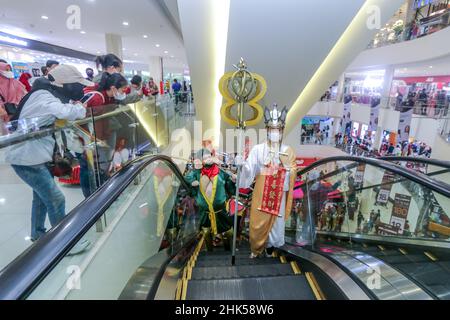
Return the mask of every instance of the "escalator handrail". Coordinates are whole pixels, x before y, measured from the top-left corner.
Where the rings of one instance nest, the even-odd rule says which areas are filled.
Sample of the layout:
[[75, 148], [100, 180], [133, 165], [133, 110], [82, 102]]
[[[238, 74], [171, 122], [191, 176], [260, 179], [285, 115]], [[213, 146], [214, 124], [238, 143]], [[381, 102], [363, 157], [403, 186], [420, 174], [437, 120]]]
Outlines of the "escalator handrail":
[[132, 161], [112, 177], [92, 195], [77, 206], [56, 226], [4, 268], [0, 273], [0, 300], [24, 299], [32, 292], [60, 261], [84, 235], [87, 231], [91, 229], [109, 207], [134, 180], [140, 172], [149, 165], [157, 161], [163, 161], [175, 174], [185, 189], [190, 190], [191, 188], [184, 179], [176, 164], [169, 157], [162, 155], [147, 155]]
[[394, 156], [384, 156], [380, 157], [377, 157], [377, 159], [388, 161], [401, 162], [413, 162], [426, 164], [444, 168], [450, 169], [450, 161], [439, 160], [435, 159], [426, 158], [418, 157], [414, 157]]
[[450, 185], [444, 182], [433, 179], [424, 174], [408, 169], [388, 161], [372, 158], [349, 156], [336, 156], [332, 157], [324, 158], [315, 162], [309, 166], [302, 169], [297, 172], [297, 176], [301, 176], [317, 167], [330, 162], [345, 161], [363, 163], [389, 171], [419, 184], [447, 197], [450, 197]]

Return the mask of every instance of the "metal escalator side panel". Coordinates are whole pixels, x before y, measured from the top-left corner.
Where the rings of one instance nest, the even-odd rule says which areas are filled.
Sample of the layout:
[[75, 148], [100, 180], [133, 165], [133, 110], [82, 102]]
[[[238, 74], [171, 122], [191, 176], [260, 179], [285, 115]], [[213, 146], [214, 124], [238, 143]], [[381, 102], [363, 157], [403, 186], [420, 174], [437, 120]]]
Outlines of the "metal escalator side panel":
[[359, 284], [354, 280], [334, 262], [317, 253], [300, 248], [289, 244], [285, 244], [282, 249], [293, 255], [306, 260], [313, 264], [328, 276], [348, 299], [353, 300], [371, 300], [370, 296], [360, 288]]
[[329, 253], [329, 255], [358, 277], [364, 283], [366, 283], [368, 288], [381, 300], [432, 300], [432, 297], [421, 288], [402, 274], [381, 260], [364, 253], [351, 250], [344, 250], [338, 253]]

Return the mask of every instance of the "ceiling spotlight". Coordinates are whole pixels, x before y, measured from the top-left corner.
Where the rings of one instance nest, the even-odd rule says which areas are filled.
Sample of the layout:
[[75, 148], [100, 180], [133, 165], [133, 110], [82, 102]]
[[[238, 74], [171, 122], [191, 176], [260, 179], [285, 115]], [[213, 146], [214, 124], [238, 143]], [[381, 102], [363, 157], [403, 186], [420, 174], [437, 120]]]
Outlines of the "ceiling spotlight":
[[169, 57], [174, 58], [174, 56], [172, 55]]
[[98, 51], [97, 50], [97, 54], [100, 54], [102, 52]]
[[148, 38], [148, 35], [143, 35], [143, 38]]
[[166, 51], [164, 51], [165, 54], [169, 54], [168, 53], [167, 49]]
[[86, 34], [86, 32], [84, 31], [80, 31], [81, 34]]
[[430, 69], [434, 67], [433, 66], [429, 66]]
[[122, 24], [125, 26], [128, 26], [130, 24], [126, 21], [125, 20]]
[[160, 44], [157, 44], [154, 46], [159, 47], [160, 47]]
[[47, 20], [50, 18], [47, 16], [43, 15], [42, 14], [41, 19]]

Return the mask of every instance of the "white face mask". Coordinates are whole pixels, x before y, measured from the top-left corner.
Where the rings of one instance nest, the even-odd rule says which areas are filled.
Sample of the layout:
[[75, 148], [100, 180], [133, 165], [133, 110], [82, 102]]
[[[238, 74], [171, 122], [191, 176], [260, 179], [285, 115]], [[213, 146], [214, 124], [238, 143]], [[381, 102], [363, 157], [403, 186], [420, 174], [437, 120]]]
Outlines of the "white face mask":
[[126, 98], [126, 94], [124, 93], [119, 93], [119, 92], [115, 94], [114, 97], [116, 100], [121, 101], [125, 99]]
[[1, 71], [0, 73], [2, 73], [0, 74], [6, 78], [10, 79], [14, 78], [14, 73], [11, 71]]
[[280, 132], [278, 131], [271, 131], [270, 133], [269, 131], [268, 137], [269, 141], [277, 143], [280, 142], [280, 137], [281, 139]]

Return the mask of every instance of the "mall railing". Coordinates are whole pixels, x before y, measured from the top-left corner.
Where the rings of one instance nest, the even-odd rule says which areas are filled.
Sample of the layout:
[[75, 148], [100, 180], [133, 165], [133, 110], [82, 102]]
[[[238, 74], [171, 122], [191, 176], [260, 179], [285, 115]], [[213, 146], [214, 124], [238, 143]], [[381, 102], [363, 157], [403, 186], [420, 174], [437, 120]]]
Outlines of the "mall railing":
[[[450, 10], [444, 10], [442, 13], [438, 14], [433, 17], [427, 18], [424, 24], [417, 22], [416, 32], [414, 32], [414, 25], [409, 25], [405, 28], [403, 28], [396, 30], [391, 29], [391, 32], [385, 32], [379, 31], [382, 35], [373, 39], [369, 45], [368, 44], [368, 49], [377, 48], [393, 44], [402, 42], [409, 41], [422, 37], [427, 36], [435, 32], [437, 32], [449, 26], [450, 18], [449, 20]], [[435, 24], [439, 28], [423, 28], [422, 25], [428, 25], [434, 21], [439, 22]], [[423, 33], [419, 33], [420, 29], [427, 30], [431, 30]]]
[[[0, 300], [9, 299], [147, 299], [153, 299], [157, 293], [157, 289], [167, 265], [176, 256], [175, 260], [182, 264], [188, 262], [181, 259], [191, 256], [185, 245], [195, 239], [198, 231], [198, 220], [196, 211], [191, 210], [186, 197], [190, 193], [190, 189], [178, 167], [169, 157], [158, 155], [151, 155], [141, 157], [129, 163], [102, 186], [90, 197], [75, 208], [56, 226], [0, 272]], [[89, 241], [89, 246], [77, 254], [71, 254], [75, 249]], [[172, 277], [175, 284], [180, 274], [165, 274], [164, 278]], [[98, 232], [97, 224], [105, 225], [105, 232]], [[171, 265], [172, 271], [178, 267]]]
[[[299, 199], [295, 199], [294, 212], [290, 221], [286, 223], [288, 235], [298, 243], [305, 243], [314, 247], [317, 235], [324, 234], [338, 235], [351, 241], [354, 237], [361, 239], [367, 236], [380, 240], [399, 244], [426, 245], [450, 249], [450, 220], [445, 210], [450, 206], [450, 185], [444, 182], [387, 161], [377, 159], [346, 156], [323, 158], [307, 168], [300, 170], [298, 174], [301, 178], [300, 185], [295, 189], [301, 189], [303, 194]], [[444, 171], [448, 174], [450, 167], [447, 163], [441, 162]], [[310, 173], [316, 171], [317, 178]]]
[[[29, 233], [29, 223], [32, 205], [32, 195], [28, 186], [16, 174], [10, 164], [6, 161], [10, 151], [40, 139], [56, 138], [66, 160], [72, 167], [72, 172], [65, 176], [57, 178], [59, 186], [65, 197], [66, 212], [69, 211], [94, 192], [125, 164], [140, 155], [146, 153], [153, 154], [163, 150], [170, 142], [170, 137], [174, 130], [183, 126], [186, 120], [183, 111], [188, 109], [186, 102], [176, 106], [169, 97], [164, 96], [156, 99], [152, 97], [126, 106], [116, 105], [102, 106], [104, 113], [94, 115], [88, 110], [87, 118], [72, 122], [57, 121], [56, 126], [43, 128], [39, 126], [41, 118], [22, 119], [17, 122], [3, 124], [0, 139], [0, 176], [2, 177], [0, 185], [0, 223], [5, 229], [0, 240], [0, 269], [31, 245]], [[98, 228], [100, 232], [103, 227], [99, 224]], [[123, 146], [118, 142], [124, 141]]]

